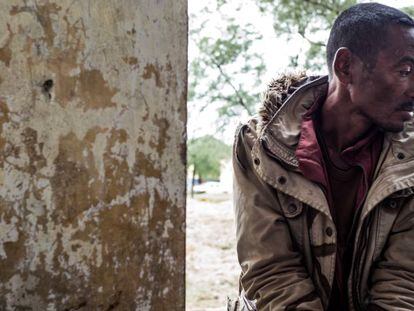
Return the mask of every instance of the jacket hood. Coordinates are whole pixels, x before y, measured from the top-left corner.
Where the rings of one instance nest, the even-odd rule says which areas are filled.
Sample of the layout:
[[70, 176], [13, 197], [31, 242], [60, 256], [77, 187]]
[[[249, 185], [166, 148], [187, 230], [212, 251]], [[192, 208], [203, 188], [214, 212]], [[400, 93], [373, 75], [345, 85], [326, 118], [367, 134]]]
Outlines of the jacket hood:
[[258, 135], [265, 146], [274, 156], [290, 166], [297, 167], [298, 163], [296, 158], [295, 151], [300, 137], [302, 117], [314, 103], [317, 98], [326, 94], [328, 85], [328, 76], [311, 76], [307, 77], [304, 73], [285, 75], [281, 76], [270, 83], [263, 97], [263, 104], [259, 111], [259, 116], [256, 130]]
[[298, 89], [305, 84], [310, 82], [320, 77], [318, 76], [312, 76], [308, 77], [304, 72], [298, 72], [296, 73], [291, 73], [283, 74], [276, 78], [271, 81], [268, 85], [266, 90], [263, 94], [263, 98], [262, 103], [258, 111], [260, 128], [264, 128], [271, 120], [276, 113], [281, 107], [286, 100]]

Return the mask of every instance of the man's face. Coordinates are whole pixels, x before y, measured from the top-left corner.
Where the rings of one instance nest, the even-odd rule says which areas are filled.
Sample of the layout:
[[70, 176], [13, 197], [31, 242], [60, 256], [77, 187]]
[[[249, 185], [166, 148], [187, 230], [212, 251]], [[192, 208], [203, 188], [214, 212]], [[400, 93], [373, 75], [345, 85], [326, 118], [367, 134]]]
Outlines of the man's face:
[[387, 131], [394, 132], [401, 132], [404, 128], [404, 122], [411, 119], [410, 111], [413, 111], [414, 97], [414, 28], [398, 26], [390, 26], [388, 36], [383, 40], [387, 40], [387, 46], [378, 53], [374, 68], [368, 69], [360, 62], [353, 74], [352, 82], [349, 88], [351, 99], [355, 104], [360, 113], [375, 125]]

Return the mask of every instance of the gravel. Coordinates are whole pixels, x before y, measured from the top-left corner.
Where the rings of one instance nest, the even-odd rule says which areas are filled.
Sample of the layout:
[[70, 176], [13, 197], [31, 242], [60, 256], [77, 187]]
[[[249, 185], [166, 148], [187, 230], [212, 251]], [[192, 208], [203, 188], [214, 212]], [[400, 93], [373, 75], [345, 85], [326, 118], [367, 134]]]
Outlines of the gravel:
[[229, 194], [219, 195], [198, 195], [193, 199], [187, 198], [186, 265], [186, 310], [193, 311], [210, 310], [226, 310], [226, 297], [236, 298], [238, 291], [238, 277], [240, 273], [240, 268], [237, 261], [235, 242], [235, 229], [232, 203]]

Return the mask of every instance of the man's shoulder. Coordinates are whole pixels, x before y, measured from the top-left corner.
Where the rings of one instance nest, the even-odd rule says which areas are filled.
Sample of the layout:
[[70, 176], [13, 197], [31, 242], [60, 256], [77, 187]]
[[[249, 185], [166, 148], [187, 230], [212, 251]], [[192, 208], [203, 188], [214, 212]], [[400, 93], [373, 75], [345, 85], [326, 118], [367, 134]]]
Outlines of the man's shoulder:
[[239, 161], [240, 163], [249, 162], [251, 161], [251, 151], [255, 142], [258, 138], [259, 132], [258, 128], [259, 118], [255, 116], [244, 122], [239, 124], [236, 131], [233, 148], [234, 152], [233, 153], [233, 157]]

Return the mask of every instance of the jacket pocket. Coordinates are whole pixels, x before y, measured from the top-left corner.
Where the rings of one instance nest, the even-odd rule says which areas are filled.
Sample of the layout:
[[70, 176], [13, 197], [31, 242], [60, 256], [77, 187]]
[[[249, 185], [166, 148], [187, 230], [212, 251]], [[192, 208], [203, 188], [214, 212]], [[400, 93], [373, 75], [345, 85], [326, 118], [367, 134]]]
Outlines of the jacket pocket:
[[280, 204], [281, 209], [289, 228], [294, 244], [298, 250], [302, 253], [305, 251], [304, 246], [306, 243], [305, 239], [306, 234], [305, 230], [307, 230], [306, 217], [303, 217], [304, 209], [304, 204], [296, 199], [290, 196], [286, 195], [282, 193], [278, 193]]

